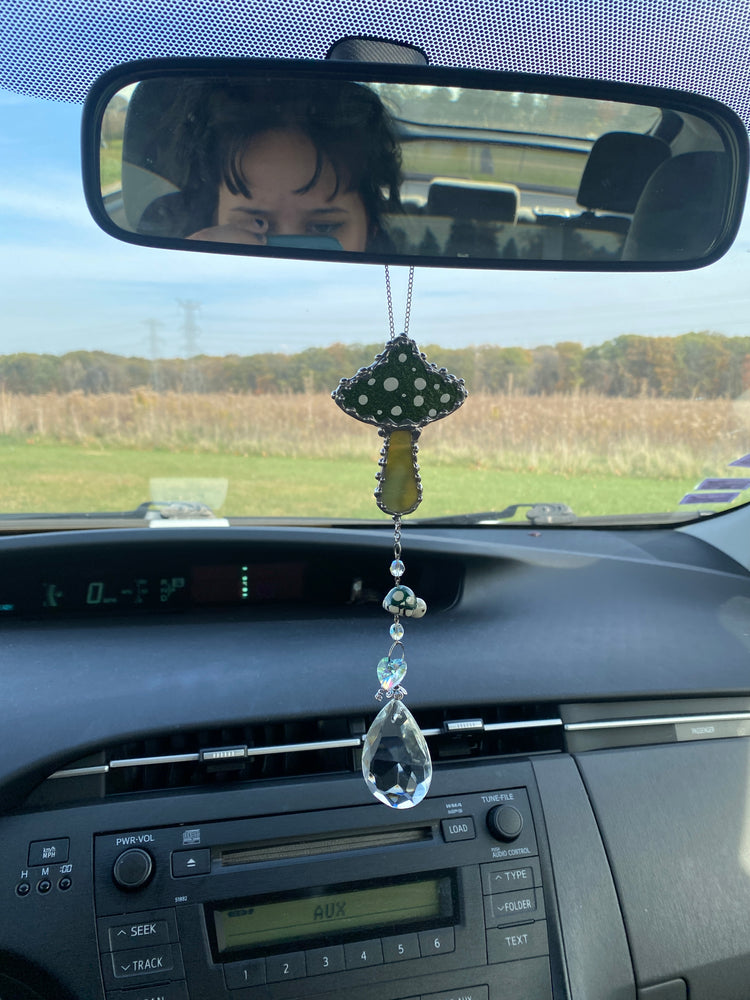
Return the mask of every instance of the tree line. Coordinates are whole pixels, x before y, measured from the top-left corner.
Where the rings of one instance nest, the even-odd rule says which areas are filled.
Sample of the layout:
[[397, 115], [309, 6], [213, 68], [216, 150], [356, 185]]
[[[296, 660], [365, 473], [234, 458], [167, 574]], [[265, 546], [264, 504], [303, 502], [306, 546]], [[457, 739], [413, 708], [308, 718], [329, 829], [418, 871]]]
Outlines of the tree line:
[[[429, 359], [464, 379], [470, 391], [503, 394], [547, 395], [554, 393], [593, 392], [616, 397], [736, 398], [750, 387], [750, 337], [729, 337], [713, 332], [693, 332], [675, 337], [620, 336], [596, 346], [584, 347], [574, 340], [533, 348], [482, 345], [451, 349], [429, 345], [423, 348]], [[149, 360], [97, 351], [75, 351], [60, 355], [23, 353], [0, 355], [0, 387], [4, 392], [26, 394], [81, 392], [89, 394], [126, 393], [135, 390], [250, 393], [305, 393], [331, 391], [341, 378], [370, 363], [383, 345], [345, 345], [336, 343], [324, 348], [310, 348], [294, 354], [272, 353]]]

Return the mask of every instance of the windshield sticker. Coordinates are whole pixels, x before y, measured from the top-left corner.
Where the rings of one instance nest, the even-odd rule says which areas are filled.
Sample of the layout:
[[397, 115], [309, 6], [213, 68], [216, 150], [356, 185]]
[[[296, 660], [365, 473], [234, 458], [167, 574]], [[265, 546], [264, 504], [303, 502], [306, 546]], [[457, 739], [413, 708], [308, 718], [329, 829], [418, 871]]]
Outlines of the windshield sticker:
[[727, 464], [731, 467], [750, 467], [750, 454], [747, 454]]
[[714, 492], [688, 493], [679, 501], [680, 505], [691, 504], [728, 504], [734, 502], [741, 494], [740, 490], [733, 492]]
[[706, 478], [699, 485], [695, 487], [695, 491], [713, 491], [734, 490], [745, 491], [750, 485], [750, 479], [720, 478]]

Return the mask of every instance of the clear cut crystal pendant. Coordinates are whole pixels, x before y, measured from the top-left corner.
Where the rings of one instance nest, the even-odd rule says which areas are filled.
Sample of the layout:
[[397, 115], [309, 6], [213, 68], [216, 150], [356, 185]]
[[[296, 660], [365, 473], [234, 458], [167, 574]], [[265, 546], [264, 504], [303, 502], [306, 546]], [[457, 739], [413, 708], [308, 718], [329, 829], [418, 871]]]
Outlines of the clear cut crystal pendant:
[[373, 795], [384, 804], [397, 809], [411, 808], [421, 802], [428, 792], [432, 776], [432, 763], [426, 742], [413, 716], [400, 699], [394, 698], [378, 713], [366, 736], [362, 759], [362, 769], [365, 782]]

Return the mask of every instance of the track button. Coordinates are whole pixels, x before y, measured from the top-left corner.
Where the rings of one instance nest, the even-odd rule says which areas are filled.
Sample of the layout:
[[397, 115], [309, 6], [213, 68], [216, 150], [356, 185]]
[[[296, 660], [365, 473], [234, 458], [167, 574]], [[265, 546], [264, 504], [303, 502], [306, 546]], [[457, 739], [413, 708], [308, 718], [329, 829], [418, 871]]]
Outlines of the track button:
[[114, 977], [118, 979], [126, 979], [138, 976], [157, 976], [174, 970], [174, 960], [172, 947], [168, 945], [114, 953], [110, 955]]

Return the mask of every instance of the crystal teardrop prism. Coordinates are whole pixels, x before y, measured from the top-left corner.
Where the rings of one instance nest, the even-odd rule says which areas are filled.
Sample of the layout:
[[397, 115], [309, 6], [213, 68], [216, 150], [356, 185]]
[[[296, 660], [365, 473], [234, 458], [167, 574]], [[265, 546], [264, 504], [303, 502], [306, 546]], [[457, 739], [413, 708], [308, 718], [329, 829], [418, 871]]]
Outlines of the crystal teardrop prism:
[[366, 736], [362, 758], [362, 769], [365, 782], [373, 795], [381, 802], [396, 809], [410, 808], [418, 804], [428, 792], [432, 776], [432, 763], [426, 742], [413, 716], [401, 700], [394, 699], [387, 704], [376, 717]]

